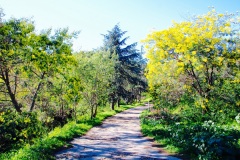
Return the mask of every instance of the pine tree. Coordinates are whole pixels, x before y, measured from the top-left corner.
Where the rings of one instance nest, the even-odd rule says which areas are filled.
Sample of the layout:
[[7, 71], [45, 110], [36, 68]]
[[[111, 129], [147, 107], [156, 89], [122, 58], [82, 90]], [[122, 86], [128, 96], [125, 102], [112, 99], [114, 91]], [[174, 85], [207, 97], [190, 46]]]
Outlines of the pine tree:
[[110, 52], [112, 54], [117, 54], [118, 60], [115, 65], [115, 73], [113, 79], [109, 89], [109, 99], [111, 104], [111, 108], [114, 109], [114, 106], [117, 102], [118, 106], [121, 98], [127, 102], [131, 102], [139, 97], [140, 92], [146, 88], [146, 83], [143, 77], [143, 72], [144, 60], [141, 53], [136, 48], [137, 43], [134, 43], [127, 46], [126, 41], [129, 37], [122, 38], [126, 32], [121, 30], [118, 24], [110, 31], [108, 31], [108, 34], [104, 35], [104, 42], [103, 49]]

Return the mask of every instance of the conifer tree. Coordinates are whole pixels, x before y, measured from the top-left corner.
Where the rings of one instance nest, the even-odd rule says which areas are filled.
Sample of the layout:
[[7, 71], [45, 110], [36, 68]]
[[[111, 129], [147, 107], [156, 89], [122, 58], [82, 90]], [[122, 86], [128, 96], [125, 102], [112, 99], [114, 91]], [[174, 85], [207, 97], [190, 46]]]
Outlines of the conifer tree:
[[104, 42], [103, 49], [110, 52], [112, 54], [116, 54], [118, 59], [115, 65], [115, 72], [114, 77], [109, 89], [109, 99], [111, 104], [111, 108], [114, 109], [114, 106], [117, 102], [118, 106], [121, 98], [128, 102], [130, 102], [137, 98], [140, 92], [145, 89], [146, 83], [143, 77], [143, 72], [144, 60], [141, 53], [136, 48], [137, 42], [129, 45], [126, 44], [126, 40], [130, 37], [123, 37], [127, 31], [122, 31], [117, 23], [111, 31], [108, 31], [108, 34], [104, 35]]

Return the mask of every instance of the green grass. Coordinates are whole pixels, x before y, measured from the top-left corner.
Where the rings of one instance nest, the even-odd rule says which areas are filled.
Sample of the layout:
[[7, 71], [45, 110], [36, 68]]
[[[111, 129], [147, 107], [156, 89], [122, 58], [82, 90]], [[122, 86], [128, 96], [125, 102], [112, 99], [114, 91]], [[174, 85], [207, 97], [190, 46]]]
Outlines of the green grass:
[[[175, 146], [170, 143], [171, 139], [165, 136], [166, 129], [165, 125], [158, 123], [154, 121], [148, 122], [147, 123], [143, 122], [141, 124], [141, 131], [143, 134], [144, 135], [152, 138], [159, 144], [160, 144], [163, 149], [167, 152], [173, 154], [181, 152], [181, 149]], [[152, 113], [147, 111], [143, 111], [141, 115], [141, 117], [142, 121], [144, 117], [148, 115], [151, 115]], [[161, 132], [162, 132], [162, 134], [158, 134]]]
[[118, 109], [118, 107], [114, 111], [107, 109], [97, 114], [96, 118], [92, 119], [92, 120], [85, 116], [78, 117], [76, 121], [71, 121], [66, 124], [62, 127], [58, 127], [53, 130], [43, 137], [39, 138], [35, 140], [34, 144], [30, 145], [28, 144], [22, 147], [21, 149], [1, 154], [0, 157], [1, 160], [7, 159], [10, 160], [32, 160], [39, 159], [41, 156], [41, 159], [54, 159], [53, 155], [56, 151], [61, 150], [61, 149], [70, 147], [69, 143], [68, 142], [74, 138], [80, 136], [84, 134], [90, 129], [93, 127], [101, 124], [103, 120], [107, 118], [125, 110], [143, 104], [135, 104], [133, 105], [121, 105]]
[[143, 93], [144, 100], [143, 98], [142, 102], [147, 103], [152, 101], [152, 98], [149, 93]]
[[[239, 155], [240, 151], [240, 144], [239, 127], [240, 125], [235, 122], [228, 124], [222, 125], [215, 123], [212, 121], [196, 122], [179, 119], [179, 117], [176, 121], [172, 113], [170, 117], [166, 114], [161, 114], [158, 112], [154, 112], [144, 111], [141, 115], [141, 129], [142, 133], [146, 136], [152, 137], [155, 141], [159, 143], [163, 149], [167, 152], [179, 155], [179, 154], [184, 155], [185, 158], [196, 159], [219, 159], [234, 158]], [[178, 113], [178, 110], [174, 110], [174, 113]]]

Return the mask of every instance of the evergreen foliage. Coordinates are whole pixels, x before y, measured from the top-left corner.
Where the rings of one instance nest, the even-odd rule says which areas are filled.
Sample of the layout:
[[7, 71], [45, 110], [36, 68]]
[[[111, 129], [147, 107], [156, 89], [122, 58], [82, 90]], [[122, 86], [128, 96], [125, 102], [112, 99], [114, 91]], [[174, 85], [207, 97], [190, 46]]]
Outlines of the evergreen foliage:
[[143, 73], [144, 67], [145, 62], [142, 56], [142, 53], [137, 50], [136, 47], [137, 43], [129, 44], [128, 46], [126, 42], [129, 37], [123, 37], [127, 31], [122, 31], [117, 23], [111, 31], [104, 35], [104, 41], [103, 50], [108, 51], [112, 54], [116, 54], [118, 60], [115, 65], [115, 71], [113, 80], [110, 86], [111, 87], [109, 93], [109, 99], [111, 103], [111, 108], [114, 109], [114, 106], [117, 102], [118, 106], [121, 98], [127, 102], [131, 102], [136, 99], [138, 99], [142, 91], [146, 89], [146, 82], [143, 77]]

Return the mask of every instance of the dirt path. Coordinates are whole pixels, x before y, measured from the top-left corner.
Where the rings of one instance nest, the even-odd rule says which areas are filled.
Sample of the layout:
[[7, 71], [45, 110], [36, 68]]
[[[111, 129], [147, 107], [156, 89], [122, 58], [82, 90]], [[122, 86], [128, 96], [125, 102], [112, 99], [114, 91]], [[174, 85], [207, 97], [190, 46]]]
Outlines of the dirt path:
[[72, 159], [99, 160], [114, 159], [123, 160], [130, 159], [128, 160], [139, 159], [145, 160], [150, 159], [163, 159], [178, 160], [178, 158], [172, 157], [160, 152], [160, 150], [148, 139], [142, 136], [140, 129], [140, 124], [139, 117], [141, 112], [145, 109], [147, 109], [147, 106], [141, 106], [139, 107], [130, 109], [116, 115], [105, 120], [101, 126], [95, 127], [90, 130], [87, 134], [81, 137], [75, 139], [71, 142], [74, 147], [57, 153], [56, 155], [56, 159]]

